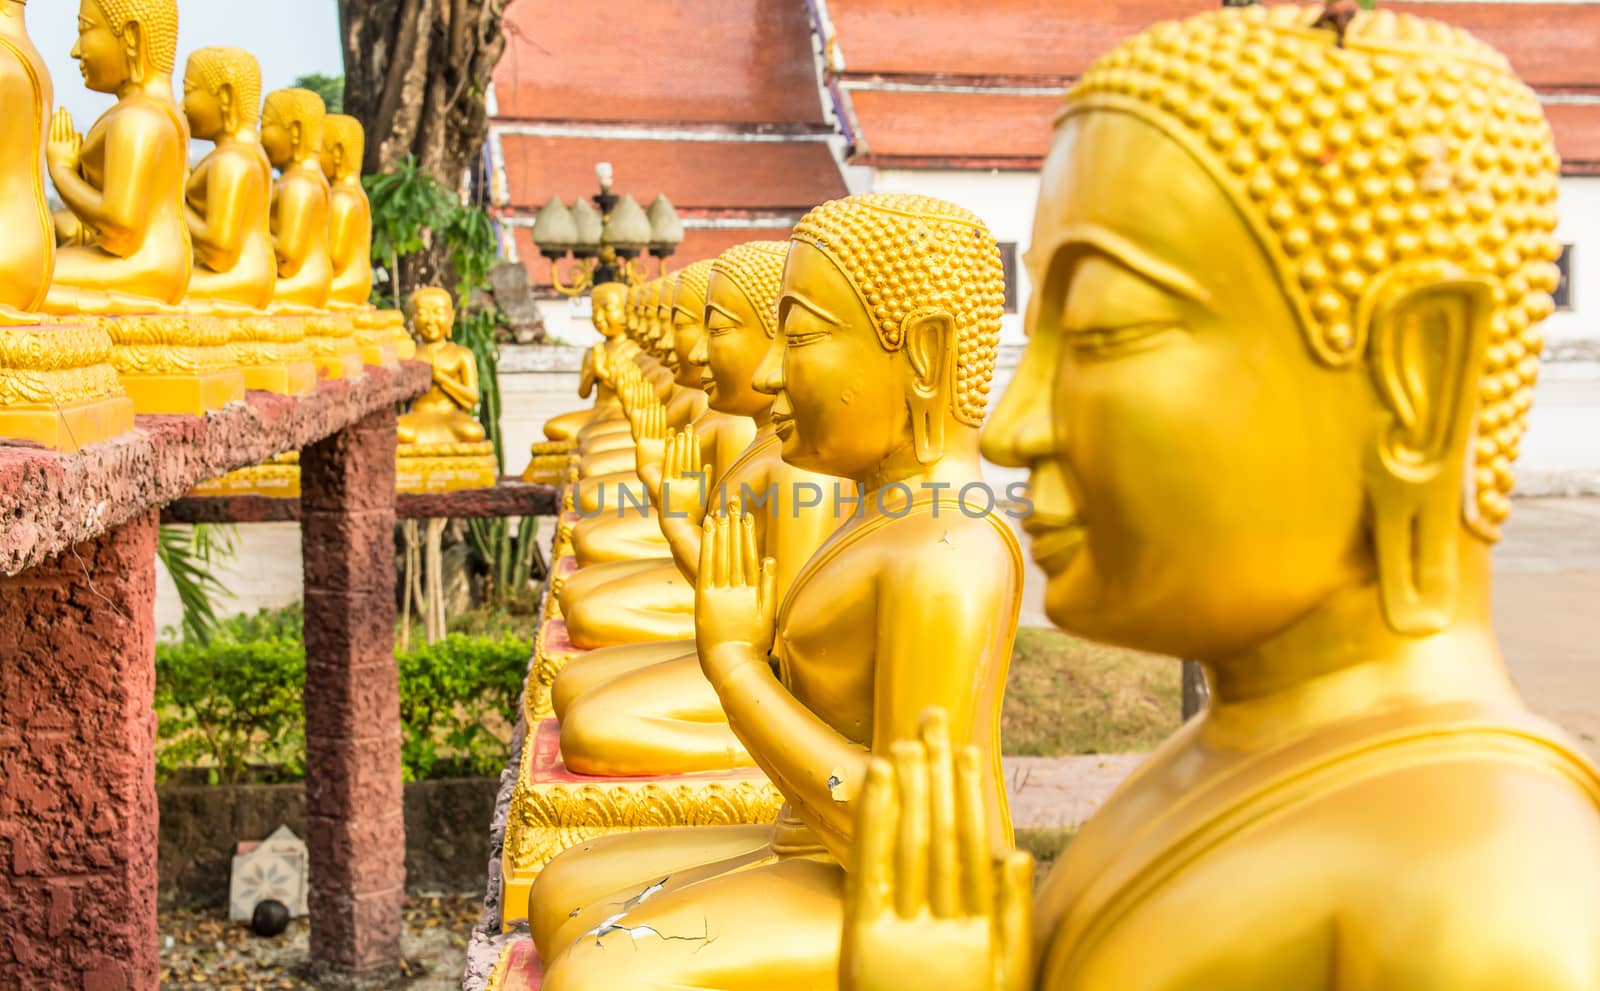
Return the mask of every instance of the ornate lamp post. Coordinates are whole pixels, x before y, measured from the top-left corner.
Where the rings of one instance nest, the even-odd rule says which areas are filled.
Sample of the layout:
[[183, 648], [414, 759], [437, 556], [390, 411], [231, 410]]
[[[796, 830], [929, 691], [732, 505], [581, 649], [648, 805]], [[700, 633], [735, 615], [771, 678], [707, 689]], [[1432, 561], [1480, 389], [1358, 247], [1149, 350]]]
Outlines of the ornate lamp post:
[[[658, 195], [646, 212], [631, 195], [618, 196], [612, 193], [612, 165], [603, 162], [595, 166], [601, 192], [589, 200], [578, 200], [569, 207], [555, 196], [540, 210], [531, 234], [542, 256], [550, 260], [552, 285], [565, 296], [579, 296], [595, 285], [607, 282], [638, 284], [651, 276], [642, 255], [657, 258], [657, 274], [665, 274], [665, 259], [673, 254], [685, 236], [676, 211], [664, 195]], [[568, 262], [569, 279], [562, 278], [562, 262]]]

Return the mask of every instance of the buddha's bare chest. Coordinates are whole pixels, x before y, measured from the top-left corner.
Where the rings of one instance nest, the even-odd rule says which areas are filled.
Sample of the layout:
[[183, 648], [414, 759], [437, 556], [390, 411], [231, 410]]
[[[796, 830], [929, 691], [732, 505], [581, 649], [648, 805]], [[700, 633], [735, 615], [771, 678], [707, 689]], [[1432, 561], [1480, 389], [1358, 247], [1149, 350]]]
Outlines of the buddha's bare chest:
[[869, 547], [857, 545], [832, 554], [822, 566], [807, 570], [793, 588], [778, 630], [775, 651], [780, 663], [780, 676], [794, 696], [842, 735], [855, 742], [866, 743], [871, 739], [873, 686], [876, 668], [876, 591], [872, 577], [876, 570]]

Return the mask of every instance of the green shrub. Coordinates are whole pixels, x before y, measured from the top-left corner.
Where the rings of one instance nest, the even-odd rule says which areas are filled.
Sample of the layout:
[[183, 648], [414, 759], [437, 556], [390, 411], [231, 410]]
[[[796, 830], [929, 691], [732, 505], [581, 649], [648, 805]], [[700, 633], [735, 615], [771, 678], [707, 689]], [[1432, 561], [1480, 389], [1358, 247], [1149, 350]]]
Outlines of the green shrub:
[[[185, 640], [157, 645], [158, 775], [165, 781], [201, 768], [212, 783], [233, 783], [245, 780], [294, 780], [304, 774], [305, 748], [302, 696], [306, 672], [301, 612], [298, 606], [220, 621], [207, 643]], [[509, 735], [533, 642], [504, 630], [505, 620], [485, 620], [476, 625], [496, 632], [482, 636], [454, 633], [438, 643], [397, 653], [403, 738], [402, 761], [406, 781], [435, 776], [496, 774], [505, 764]]]

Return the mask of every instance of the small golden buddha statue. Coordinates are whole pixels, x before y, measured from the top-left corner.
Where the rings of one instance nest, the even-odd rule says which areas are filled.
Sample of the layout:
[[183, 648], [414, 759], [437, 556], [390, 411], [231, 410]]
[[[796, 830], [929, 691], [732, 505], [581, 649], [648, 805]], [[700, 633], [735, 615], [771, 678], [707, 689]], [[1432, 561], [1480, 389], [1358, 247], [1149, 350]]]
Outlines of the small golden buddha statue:
[[581, 987], [710, 986], [727, 989], [831, 986], [837, 974], [843, 899], [859, 792], [871, 757], [915, 731], [926, 706], [945, 710], [948, 741], [982, 749], [970, 779], [993, 835], [1010, 838], [999, 759], [999, 706], [1021, 596], [1021, 553], [1005, 521], [972, 511], [958, 493], [981, 479], [978, 438], [1003, 310], [1003, 275], [997, 244], [979, 219], [959, 207], [931, 198], [876, 193], [824, 204], [796, 226], [783, 276], [779, 321], [784, 347], [762, 366], [757, 382], [776, 395], [771, 416], [785, 462], [864, 485], [863, 506], [798, 572], [780, 611], [775, 590], [776, 564], [756, 554], [754, 518], [708, 515], [699, 566], [696, 634], [702, 667], [740, 740], [789, 802], [776, 825], [644, 831], [607, 837], [556, 857], [534, 883], [530, 919], [549, 991]]
[[189, 130], [171, 90], [177, 38], [177, 12], [174, 0], [82, 0], [79, 6], [78, 37], [72, 50], [90, 90], [117, 95], [117, 103], [81, 136], [66, 110], [58, 110], [52, 119], [46, 153], [50, 176], [65, 207], [53, 217], [58, 246], [51, 286], [43, 306], [51, 314], [83, 314], [107, 332], [113, 343], [111, 360], [139, 413], [199, 415], [243, 398], [245, 384], [232, 351], [235, 325], [203, 315], [194, 319], [181, 307], [191, 280], [193, 249], [184, 212]]
[[262, 149], [257, 132], [261, 94], [260, 69], [254, 57], [242, 49], [213, 47], [198, 50], [190, 56], [185, 74], [183, 106], [192, 137], [216, 145], [190, 174], [186, 194], [186, 217], [196, 261], [189, 288], [190, 297], [236, 303], [249, 310], [262, 310], [272, 301], [277, 275], [268, 214], [273, 171]]
[[52, 81], [42, 57], [28, 37], [22, 0], [0, 0], [0, 105], [7, 109], [0, 117], [0, 229], [7, 233], [0, 240], [0, 438], [26, 440], [69, 452], [125, 432], [133, 427], [134, 409], [109, 361], [112, 345], [109, 335], [97, 325], [44, 324], [37, 312], [51, 283], [55, 247], [53, 230], [44, 190], [44, 150], [49, 131], [48, 113], [53, 103]]
[[1037, 290], [1029, 349], [983, 440], [989, 458], [1031, 470], [1033, 555], [1047, 575], [1045, 606], [1054, 622], [1087, 638], [1204, 661], [1211, 705], [1156, 751], [1077, 834], [1030, 907], [1026, 857], [935, 859], [907, 843], [906, 824], [934, 822], [934, 851], [982, 844], [965, 802], [920, 783], [948, 778], [951, 756], [902, 746], [894, 766], [875, 764], [863, 812], [841, 983], [855, 991], [925, 986], [959, 989], [1596, 988], [1600, 909], [1600, 778], [1575, 744], [1526, 710], [1508, 678], [1490, 626], [1490, 551], [1505, 519], [1556, 273], [1558, 158], [1539, 101], [1496, 51], [1442, 23], [1379, 10], [1342, 23], [1313, 7], [1220, 9], [1140, 34], [1094, 64], [1068, 95], [1044, 170], [1030, 260]]
[[610, 362], [617, 359], [619, 348], [627, 339], [622, 335], [628, 289], [622, 282], [606, 282], [595, 286], [591, 292], [591, 322], [604, 339], [586, 352], [580, 375], [579, 394], [582, 399], [595, 395], [594, 408], [566, 413], [546, 421], [543, 430], [549, 441], [575, 441], [580, 430], [599, 416], [621, 414], [620, 404], [606, 376]]
[[353, 322], [355, 341], [366, 365], [393, 367], [403, 354], [408, 358], [415, 355], [414, 343], [404, 329], [404, 314], [378, 310], [370, 304], [373, 276], [371, 260], [372, 220], [370, 203], [360, 178], [365, 152], [365, 131], [359, 120], [349, 115], [326, 116], [320, 161], [323, 173], [330, 183], [329, 256], [333, 272], [328, 307], [337, 313], [348, 315]]
[[453, 299], [447, 290], [432, 287], [417, 290], [410, 299], [412, 322], [422, 340], [415, 359], [426, 362], [433, 368], [433, 383], [429, 391], [415, 401], [409, 411], [398, 418], [399, 464], [398, 490], [402, 492], [436, 491], [493, 486], [499, 477], [492, 443], [486, 440], [485, 428], [472, 414], [480, 399], [478, 367], [474, 353], [450, 340], [455, 315]]
[[0, 241], [0, 321], [34, 322], [15, 311], [37, 311], [51, 283], [55, 251], [54, 234], [44, 192], [43, 149], [50, 133], [46, 114], [54, 103], [49, 69], [27, 34], [24, 0], [7, 0], [0, 4], [0, 100], [9, 110], [0, 121], [0, 155], [4, 155], [4, 168], [0, 172], [0, 229], [8, 232]]
[[[854, 487], [842, 479], [785, 464], [771, 414], [774, 394], [756, 389], [764, 357], [771, 376], [784, 348], [776, 333], [778, 293], [787, 246], [785, 242], [753, 242], [722, 253], [710, 278], [707, 329], [687, 361], [705, 375], [713, 410], [745, 420], [756, 428], [749, 446], [731, 457], [723, 454], [721, 471], [707, 471], [709, 508], [696, 481], [679, 469], [664, 488], [674, 504], [660, 520], [683, 576], [692, 582], [698, 577], [703, 517], [708, 508], [718, 514], [741, 500], [752, 512], [756, 551], [777, 560], [776, 595], [786, 595], [798, 570], [850, 514], [850, 501], [833, 495]], [[704, 677], [694, 646], [681, 641], [595, 649], [569, 663], [554, 683], [553, 703], [562, 727], [562, 756], [568, 767], [589, 774], [668, 774], [750, 766], [751, 757], [729, 728], [718, 697]], [[569, 576], [561, 591], [570, 642], [609, 637], [624, 643], [639, 639], [636, 628], [682, 607], [663, 590], [650, 587], [661, 577], [646, 570], [593, 589], [582, 582], [596, 567]], [[605, 628], [593, 633], [584, 627], [596, 615]], [[693, 596], [687, 607], [692, 622]]]
[[183, 107], [191, 135], [216, 145], [189, 176], [185, 194], [186, 219], [194, 249], [194, 266], [188, 290], [191, 319], [224, 319], [235, 327], [232, 352], [242, 371], [246, 387], [294, 395], [306, 392], [315, 385], [316, 369], [305, 346], [303, 321], [269, 316], [263, 312], [272, 299], [276, 282], [276, 268], [268, 217], [273, 171], [259, 142], [260, 70], [256, 58], [242, 49], [214, 47], [197, 50], [188, 59], [183, 84]]
[[71, 116], [62, 108], [53, 117], [46, 153], [51, 179], [66, 208], [54, 216], [58, 243], [52, 285], [44, 306], [52, 313], [147, 313], [180, 303], [189, 287], [193, 253], [183, 207], [189, 134], [171, 91], [177, 40], [177, 9], [174, 0], [81, 0], [78, 13], [79, 37], [72, 51], [89, 90], [117, 95], [117, 103], [83, 136], [75, 130]]
[[325, 308], [331, 296], [333, 272], [329, 249], [330, 187], [321, 165], [326, 109], [320, 95], [305, 88], [277, 90], [266, 97], [263, 113], [261, 142], [273, 167], [280, 171], [271, 200], [271, 228], [278, 272], [274, 303], [313, 311]]

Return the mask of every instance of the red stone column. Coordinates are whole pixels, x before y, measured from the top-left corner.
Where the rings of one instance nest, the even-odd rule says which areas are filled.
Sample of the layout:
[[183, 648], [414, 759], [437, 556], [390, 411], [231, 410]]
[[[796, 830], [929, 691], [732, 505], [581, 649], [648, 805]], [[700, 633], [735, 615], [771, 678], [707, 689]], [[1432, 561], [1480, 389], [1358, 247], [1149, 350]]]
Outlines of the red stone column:
[[158, 818], [154, 780], [154, 663], [157, 511], [150, 510], [114, 531], [14, 577], [0, 578], [0, 988], [68, 988], [86, 991], [154, 991], [158, 985], [157, 874]]
[[400, 961], [405, 849], [400, 755], [401, 745], [397, 670], [394, 657], [394, 560], [396, 416], [388, 408], [301, 452], [302, 524], [307, 671], [304, 698], [307, 742], [306, 823], [310, 863], [311, 956], [314, 961], [345, 972], [368, 973], [397, 967]]

